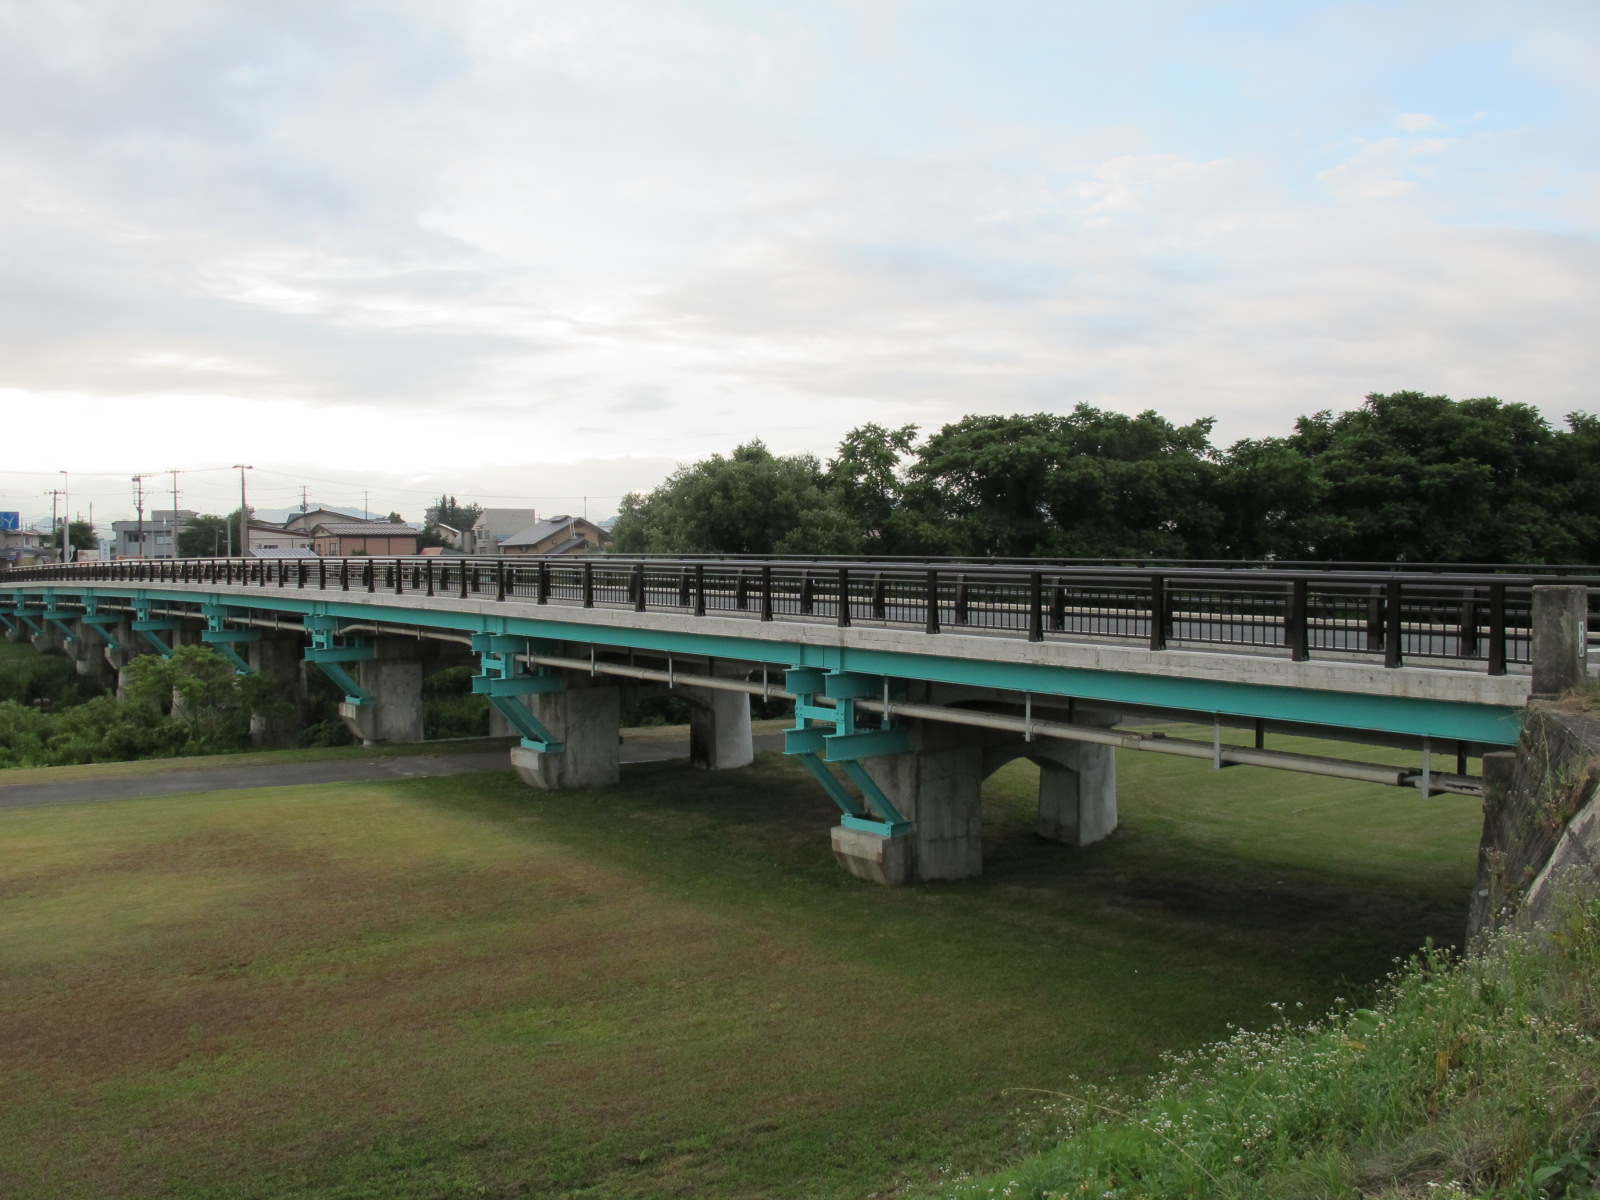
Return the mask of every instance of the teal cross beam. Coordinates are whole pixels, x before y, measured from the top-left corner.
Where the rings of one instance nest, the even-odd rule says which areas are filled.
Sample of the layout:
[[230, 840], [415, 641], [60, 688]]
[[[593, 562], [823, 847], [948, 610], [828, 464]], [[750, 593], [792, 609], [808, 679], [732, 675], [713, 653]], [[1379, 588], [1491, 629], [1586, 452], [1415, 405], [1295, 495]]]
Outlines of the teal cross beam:
[[346, 669], [345, 664], [373, 660], [374, 648], [358, 637], [348, 642], [341, 642], [339, 619], [330, 616], [310, 615], [305, 618], [305, 624], [312, 637], [312, 645], [304, 651], [305, 661], [315, 665], [338, 687], [344, 691], [346, 702], [357, 706], [374, 704], [375, 700]]
[[161, 635], [166, 632], [175, 631], [181, 627], [182, 622], [175, 618], [156, 618], [151, 616], [152, 604], [150, 600], [134, 599], [135, 618], [131, 623], [132, 630], [144, 637], [147, 642], [153, 646], [162, 657], [171, 658], [174, 649]]
[[258, 631], [251, 629], [233, 629], [226, 626], [230, 608], [226, 605], [202, 604], [202, 613], [207, 619], [207, 629], [200, 633], [201, 642], [212, 646], [232, 662], [238, 674], [250, 674], [253, 670], [246, 659], [241, 656], [234, 647], [239, 644], [258, 641], [260, 636]]
[[[861, 759], [909, 752], [908, 731], [891, 725], [885, 717], [876, 728], [859, 728], [855, 700], [883, 693], [887, 681], [881, 677], [849, 672], [797, 668], [786, 671], [785, 690], [795, 696], [795, 726], [785, 732], [785, 753], [797, 756], [842, 811], [841, 824], [845, 827], [889, 837], [909, 831], [912, 827], [862, 765]], [[836, 762], [861, 794], [859, 800], [829, 767]], [[819, 696], [834, 700], [831, 706], [817, 703]]]
[[549, 694], [562, 691], [565, 685], [561, 678], [543, 666], [530, 673], [520, 656], [528, 652], [528, 639], [518, 636], [483, 632], [472, 635], [472, 649], [480, 656], [480, 673], [472, 678], [473, 693], [487, 696], [490, 704], [520, 733], [522, 747], [546, 754], [561, 754], [565, 745], [518, 699], [524, 695]]

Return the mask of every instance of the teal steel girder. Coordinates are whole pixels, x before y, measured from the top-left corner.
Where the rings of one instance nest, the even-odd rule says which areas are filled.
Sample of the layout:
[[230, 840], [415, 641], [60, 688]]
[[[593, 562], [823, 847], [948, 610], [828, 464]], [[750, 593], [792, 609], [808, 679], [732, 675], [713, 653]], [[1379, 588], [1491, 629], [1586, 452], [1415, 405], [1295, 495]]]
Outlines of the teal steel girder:
[[[795, 726], [785, 732], [785, 753], [797, 756], [842, 810], [842, 825], [889, 838], [909, 831], [912, 827], [858, 760], [863, 758], [902, 753], [909, 749], [908, 731], [885, 724], [879, 729], [859, 731], [856, 727], [855, 699], [884, 691], [888, 681], [849, 673], [827, 673], [799, 667], [785, 672], [785, 689], [795, 696]], [[862, 799], [858, 801], [825, 764], [838, 762], [859, 791]], [[812, 703], [818, 692], [836, 700], [832, 707]]]
[[[442, 609], [408, 605], [364, 605], [355, 593], [277, 593], [232, 596], [194, 589], [97, 586], [76, 589], [76, 594], [119, 598], [150, 594], [187, 602], [227, 603], [236, 608], [354, 621], [385, 621], [467, 633], [490, 632], [540, 639], [811, 668], [996, 689], [1054, 697], [1205, 712], [1496, 745], [1515, 744], [1524, 712], [1518, 707], [1435, 700], [1027, 663], [1003, 663], [922, 653], [862, 649], [765, 638], [750, 638]], [[939, 635], [929, 635], [929, 646], [936, 649]]]
[[245, 658], [240, 655], [235, 648], [235, 644], [257, 642], [260, 638], [259, 630], [229, 629], [226, 623], [230, 613], [230, 605], [213, 603], [202, 605], [202, 614], [207, 620], [207, 629], [200, 633], [200, 642], [211, 646], [234, 664], [237, 673], [247, 675], [253, 673], [253, 669]]
[[345, 694], [345, 702], [359, 707], [376, 703], [375, 698], [344, 668], [343, 663], [370, 660], [375, 656], [374, 648], [360, 639], [350, 643], [340, 643], [340, 621], [323, 614], [307, 615], [304, 623], [312, 638], [312, 645], [303, 651], [305, 661], [314, 665]]
[[125, 648], [118, 638], [111, 631], [111, 627], [119, 624], [122, 618], [109, 614], [99, 614], [91, 611], [84, 614], [80, 620], [85, 627], [93, 630], [105, 643], [109, 650], [120, 651]]
[[61, 630], [67, 642], [75, 642], [79, 640], [76, 631], [66, 622], [74, 617], [69, 614], [62, 614], [52, 611], [43, 614], [45, 620], [54, 625]]
[[525, 695], [552, 694], [564, 690], [565, 684], [561, 677], [542, 666], [530, 673], [519, 656], [529, 653], [529, 639], [523, 636], [494, 632], [478, 631], [472, 635], [472, 648], [480, 657], [480, 673], [472, 678], [472, 692], [487, 696], [490, 705], [520, 734], [522, 747], [546, 754], [562, 754], [564, 745], [518, 697]]

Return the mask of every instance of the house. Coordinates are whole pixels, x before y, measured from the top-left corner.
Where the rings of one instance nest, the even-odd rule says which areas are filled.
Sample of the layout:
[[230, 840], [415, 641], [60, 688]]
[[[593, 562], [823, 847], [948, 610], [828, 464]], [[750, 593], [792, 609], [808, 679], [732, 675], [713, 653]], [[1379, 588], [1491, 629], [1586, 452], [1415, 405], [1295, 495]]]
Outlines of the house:
[[417, 554], [418, 531], [410, 525], [378, 521], [358, 521], [343, 520], [319, 523], [311, 531], [312, 548], [321, 556], [345, 557], [357, 554], [377, 556], [408, 556]]
[[487, 508], [483, 510], [471, 529], [466, 531], [461, 549], [471, 554], [484, 555], [499, 553], [502, 542], [535, 524], [538, 520], [536, 511], [532, 509]]
[[545, 555], [583, 553], [608, 546], [611, 540], [610, 533], [584, 518], [561, 515], [534, 524], [501, 542], [501, 552], [508, 555]]
[[314, 551], [308, 548], [257, 548], [253, 546], [250, 553], [251, 557], [261, 559], [314, 559], [318, 557]]
[[284, 523], [286, 528], [309, 533], [319, 524], [327, 522], [337, 522], [346, 523], [372, 519], [365, 517], [359, 517], [348, 511], [320, 506], [290, 512]]
[[[282, 552], [303, 550], [310, 553], [311, 537], [310, 532], [293, 530], [283, 526], [265, 522], [251, 521], [248, 526], [249, 551], [252, 556], [269, 557], [261, 551]], [[280, 553], [271, 556], [287, 556]]]
[[153, 510], [144, 521], [112, 521], [111, 554], [113, 558], [139, 558], [168, 559], [177, 557], [174, 535], [200, 514], [192, 510]]
[[52, 539], [48, 532], [17, 527], [0, 526], [0, 566], [33, 566], [55, 561], [59, 553], [59, 539]]

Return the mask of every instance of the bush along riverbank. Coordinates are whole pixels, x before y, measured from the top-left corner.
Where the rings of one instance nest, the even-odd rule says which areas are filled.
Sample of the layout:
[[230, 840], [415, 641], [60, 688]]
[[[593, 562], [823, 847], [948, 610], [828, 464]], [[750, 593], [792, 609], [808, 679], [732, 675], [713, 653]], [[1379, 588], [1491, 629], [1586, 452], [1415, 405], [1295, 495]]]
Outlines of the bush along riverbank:
[[1103, 1198], [1212, 1197], [1269, 1200], [1335, 1197], [1545, 1200], [1600, 1196], [1600, 900], [1587, 888], [1566, 893], [1559, 918], [1548, 931], [1506, 928], [1490, 937], [1479, 954], [1461, 959], [1431, 948], [1397, 969], [1368, 1007], [1340, 1006], [1320, 1020], [1300, 1025], [1291, 1013], [1266, 1032], [1240, 1031], [1228, 1040], [1174, 1059], [1170, 1070], [1134, 1093], [1071, 1084], [1029, 1106], [1030, 1142], [1053, 1144], [999, 1176], [962, 1182], [942, 1194], [951, 1197]]
[[9, 700], [0, 701], [0, 768], [50, 766], [176, 756], [226, 753], [249, 748], [250, 719], [253, 715], [272, 716], [287, 703], [267, 680], [257, 675], [238, 675], [223, 656], [206, 646], [185, 646], [168, 658], [150, 654], [136, 659], [125, 669], [121, 699], [106, 694], [50, 710]]

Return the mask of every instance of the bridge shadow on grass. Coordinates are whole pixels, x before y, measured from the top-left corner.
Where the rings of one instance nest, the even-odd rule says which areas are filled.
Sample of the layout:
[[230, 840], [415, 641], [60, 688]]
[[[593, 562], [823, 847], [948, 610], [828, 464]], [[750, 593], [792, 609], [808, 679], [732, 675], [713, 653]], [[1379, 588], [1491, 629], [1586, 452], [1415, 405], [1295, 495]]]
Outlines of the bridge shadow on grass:
[[1473, 840], [1456, 808], [1431, 809], [1432, 822], [1377, 790], [1284, 792], [1283, 776], [1123, 762], [1123, 828], [1104, 844], [1079, 851], [1038, 841], [1031, 832], [1031, 767], [997, 774], [986, 796], [986, 876], [948, 885], [881, 890], [842, 875], [828, 853], [831, 807], [793, 761], [765, 754], [748, 770], [707, 775], [676, 762], [628, 766], [618, 788], [561, 796], [526, 791], [507, 774], [197, 795], [0, 813], [0, 1088], [0, 1187], [10, 1197], [324, 1197], [858, 1197], [1011, 1160], [1033, 1089], [1151, 1071], [1162, 1054], [1272, 1019], [1271, 1002], [1321, 1004], [1430, 936], [1458, 928]]

